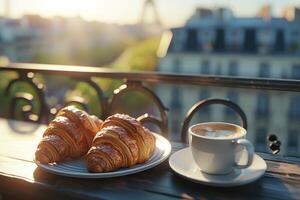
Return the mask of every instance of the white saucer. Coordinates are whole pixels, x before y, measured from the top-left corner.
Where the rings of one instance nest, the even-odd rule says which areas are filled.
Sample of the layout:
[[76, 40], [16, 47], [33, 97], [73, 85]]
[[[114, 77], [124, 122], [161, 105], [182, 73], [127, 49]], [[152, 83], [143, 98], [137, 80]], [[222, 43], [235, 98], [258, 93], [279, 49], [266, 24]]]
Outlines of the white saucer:
[[215, 175], [207, 174], [201, 171], [196, 164], [193, 159], [192, 154], [189, 147], [176, 152], [172, 154], [169, 160], [170, 167], [178, 174], [194, 182], [212, 186], [226, 187], [237, 186], [247, 184], [256, 180], [263, 176], [266, 170], [267, 166], [265, 161], [261, 157], [256, 154], [254, 155], [253, 162], [251, 166], [245, 169], [235, 169], [232, 173], [224, 175]]

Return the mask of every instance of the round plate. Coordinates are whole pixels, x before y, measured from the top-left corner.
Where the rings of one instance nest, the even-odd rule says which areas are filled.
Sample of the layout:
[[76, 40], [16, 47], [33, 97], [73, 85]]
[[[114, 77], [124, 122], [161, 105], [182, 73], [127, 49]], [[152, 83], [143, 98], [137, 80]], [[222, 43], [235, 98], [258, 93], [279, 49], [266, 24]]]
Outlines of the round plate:
[[153, 133], [156, 138], [156, 147], [154, 152], [150, 159], [144, 163], [140, 164], [127, 168], [122, 168], [118, 170], [112, 172], [98, 173], [92, 173], [88, 172], [86, 166], [84, 158], [79, 159], [60, 163], [48, 164], [42, 164], [36, 161], [34, 162], [44, 170], [48, 172], [64, 176], [80, 178], [106, 178], [122, 176], [131, 174], [143, 171], [151, 168], [161, 163], [168, 158], [171, 152], [171, 144], [167, 139], [160, 135]]
[[[248, 168], [244, 169], [235, 169], [232, 173], [224, 175], [215, 175], [207, 174], [201, 171], [198, 167], [196, 163], [194, 162], [190, 148], [186, 148], [176, 152], [172, 154], [169, 160], [170, 167], [178, 174], [185, 178], [194, 182], [212, 186], [227, 187], [242, 185], [247, 184], [256, 180], [262, 176], [265, 172], [267, 167], [265, 161], [261, 157], [256, 154], [254, 155], [253, 162]], [[242, 161], [245, 157], [241, 159]]]

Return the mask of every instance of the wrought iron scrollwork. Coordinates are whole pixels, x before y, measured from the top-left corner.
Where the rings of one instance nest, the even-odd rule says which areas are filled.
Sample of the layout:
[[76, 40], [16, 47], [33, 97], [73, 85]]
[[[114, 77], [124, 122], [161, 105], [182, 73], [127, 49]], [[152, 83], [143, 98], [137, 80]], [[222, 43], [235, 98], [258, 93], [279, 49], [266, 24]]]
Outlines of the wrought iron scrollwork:
[[154, 92], [140, 82], [138, 81], [128, 81], [122, 85], [117, 89], [114, 92], [110, 102], [110, 111], [111, 113], [113, 109], [116, 104], [116, 103], [121, 96], [129, 91], [137, 91], [141, 92], [147, 96], [152, 100], [159, 110], [160, 114], [160, 118], [154, 116], [150, 114], [146, 113], [139, 117], [138, 118], [143, 124], [146, 123], [152, 123], [156, 125], [160, 128], [162, 135], [167, 136], [168, 134], [168, 122], [167, 115], [166, 111], [168, 110], [166, 109], [161, 101]]
[[[20, 113], [24, 121], [36, 122], [41, 123], [47, 121], [48, 115], [48, 110], [44, 94], [44, 85], [35, 81], [34, 80], [35, 74], [32, 72], [26, 72], [28, 73], [23, 73], [19, 74], [19, 77], [10, 81], [8, 85], [5, 90], [5, 94], [9, 96], [11, 95], [11, 91], [13, 86], [18, 83], [25, 83], [29, 84], [32, 89], [36, 92], [37, 98], [34, 97], [36, 96], [26, 91], [22, 92], [17, 92], [15, 93], [10, 101], [9, 108], [9, 117], [15, 119], [18, 114], [19, 113]], [[21, 111], [17, 111], [17, 103], [22, 101], [26, 104], [22, 106]], [[34, 101], [37, 101], [39, 105], [40, 105], [38, 110], [37, 108], [34, 113]]]
[[[49, 122], [51, 119], [57, 112], [61, 108], [54, 108], [48, 109], [45, 99], [44, 89], [44, 85], [41, 84], [34, 81], [34, 73], [30, 72], [20, 74], [18, 78], [11, 81], [8, 85], [5, 91], [7, 95], [11, 95], [12, 87], [16, 84], [20, 82], [24, 82], [29, 84], [31, 88], [35, 91], [36, 95], [30, 93], [25, 91], [18, 92], [14, 94], [10, 102], [9, 107], [9, 114], [11, 118], [16, 118], [16, 113], [21, 114], [23, 120], [28, 121], [41, 123], [42, 122]], [[87, 78], [83, 77], [83, 78], [76, 77], [75, 80], [78, 82], [83, 82], [87, 84], [95, 90], [100, 101], [99, 103], [101, 107], [102, 112], [100, 118], [104, 119], [110, 114], [112, 114], [112, 110], [118, 98], [129, 91], [136, 91], [141, 92], [150, 98], [158, 108], [161, 117], [154, 116], [148, 113], [142, 115], [137, 119], [143, 123], [151, 123], [157, 125], [160, 129], [163, 135], [167, 137], [168, 131], [168, 123], [166, 111], [167, 111], [160, 99], [156, 95], [154, 92], [140, 82], [128, 81], [115, 90], [110, 102], [98, 84], [91, 79], [91, 77]], [[78, 104], [84, 109], [89, 112], [91, 111], [87, 101], [84, 97], [79, 97], [77, 96], [64, 103], [66, 104], [63, 105]], [[17, 105], [19, 101], [23, 101], [25, 105], [21, 107], [21, 111], [17, 110], [18, 109]], [[34, 108], [34, 101], [39, 101], [39, 109]]]
[[275, 134], [269, 134], [267, 138], [269, 142], [269, 148], [273, 154], [278, 154], [280, 152], [281, 142]]
[[[106, 118], [107, 117], [108, 109], [108, 102], [107, 98], [104, 93], [100, 86], [94, 81], [93, 82], [92, 78], [85, 78], [75, 77], [74, 80], [76, 80], [78, 82], [82, 82], [87, 84], [87, 85], [95, 90], [100, 102], [101, 110], [102, 111], [100, 116], [98, 116], [102, 119]], [[85, 111], [90, 112], [91, 110], [91, 109], [85, 97], [82, 97], [76, 96], [65, 102], [65, 105], [76, 104], [80, 105]]]
[[74, 96], [76, 97], [73, 97], [69, 100], [66, 102], [65, 102], [64, 106], [72, 105], [76, 104], [74, 105], [78, 105], [85, 110], [85, 111], [89, 113], [91, 109], [90, 108], [88, 104], [84, 98], [79, 96]]
[[223, 99], [211, 98], [213, 99], [205, 99], [200, 101], [192, 106], [188, 112], [186, 116], [182, 127], [181, 136], [181, 140], [182, 142], [186, 142], [186, 138], [188, 130], [189, 124], [195, 113], [199, 110], [205, 106], [207, 106], [213, 104], [221, 104], [229, 107], [239, 114], [240, 120], [241, 118], [241, 123], [244, 128], [247, 129], [247, 118], [243, 110], [236, 104], [229, 100]]
[[[137, 118], [140, 122], [144, 124], [146, 123], [150, 123], [154, 124], [160, 128], [161, 132], [166, 137], [168, 133], [168, 122], [167, 118], [166, 109], [161, 101], [152, 90], [145, 86], [141, 82], [131, 81], [127, 81], [118, 88], [114, 90], [114, 92], [110, 100], [105, 96], [103, 91], [96, 82], [95, 82], [90, 78], [81, 78], [77, 77], [74, 79], [78, 82], [83, 82], [87, 84], [95, 90], [99, 99], [102, 112], [100, 118], [105, 119], [108, 115], [113, 114], [112, 112], [119, 98], [124, 94], [130, 91], [136, 91], [141, 92], [147, 96], [152, 100], [159, 110], [160, 114], [160, 118], [152, 115], [148, 113], [146, 113]], [[84, 97], [74, 97], [65, 103], [65, 105], [75, 104], [79, 105], [89, 112], [90, 108]]]

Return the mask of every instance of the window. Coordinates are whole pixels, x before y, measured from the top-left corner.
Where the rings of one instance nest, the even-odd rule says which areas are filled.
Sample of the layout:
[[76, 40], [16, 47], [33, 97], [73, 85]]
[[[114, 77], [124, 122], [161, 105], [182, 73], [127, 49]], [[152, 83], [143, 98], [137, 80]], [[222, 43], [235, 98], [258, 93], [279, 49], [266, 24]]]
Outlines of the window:
[[182, 106], [180, 98], [180, 93], [178, 88], [176, 87], [175, 87], [172, 89], [171, 98], [170, 106], [172, 110], [175, 110], [179, 112], [181, 111]]
[[184, 30], [178, 28], [174, 28], [173, 30], [172, 28], [173, 37], [171, 41], [170, 46], [168, 50], [168, 52], [179, 52], [183, 50], [183, 48], [184, 34], [185, 33]]
[[280, 52], [284, 52], [285, 46], [285, 40], [284, 31], [282, 30], [277, 30], [276, 32], [276, 36], [274, 48], [274, 51], [279, 53]]
[[208, 89], [202, 89], [199, 96], [200, 97], [200, 101], [201, 100], [209, 98], [209, 93]]
[[[199, 97], [200, 100], [208, 99], [210, 97], [209, 90], [205, 88], [206, 89], [202, 89], [200, 92]], [[199, 110], [199, 113], [202, 114], [208, 114], [210, 112], [210, 108], [209, 106], [205, 106]]]
[[239, 50], [240, 44], [239, 37], [240, 33], [239, 32], [241, 31], [237, 30], [234, 30], [230, 31], [227, 37], [229, 37], [228, 43], [230, 44], [226, 47], [230, 50], [228, 51], [235, 51]]
[[299, 32], [297, 30], [293, 30], [291, 33], [291, 37], [292, 36], [297, 38], [299, 36]]
[[300, 96], [292, 96], [290, 101], [289, 108], [289, 118], [292, 119], [300, 119]]
[[197, 29], [191, 28], [192, 29], [188, 29], [187, 32], [186, 50], [190, 52], [192, 52], [198, 50], [198, 42], [197, 33]]
[[286, 69], [283, 69], [281, 73], [281, 78], [283, 79], [287, 79], [288, 78], [288, 74]]
[[292, 78], [295, 79], [300, 79], [300, 64], [294, 64], [292, 67]]
[[[231, 101], [235, 103], [238, 103], [238, 92], [234, 90], [229, 90], [227, 96], [227, 98]], [[235, 111], [230, 108], [226, 107], [225, 108], [225, 115], [228, 116], [234, 116], [236, 115]]]
[[217, 65], [216, 74], [217, 75], [221, 75], [222, 74], [222, 70], [221, 67], [222, 67], [220, 63]]
[[256, 36], [256, 30], [251, 28], [245, 30], [244, 39], [244, 50], [247, 52], [255, 52], [257, 51]]
[[255, 147], [256, 151], [262, 152], [266, 152], [267, 150], [266, 145], [267, 129], [265, 128], [258, 128], [256, 131], [255, 143]]
[[264, 62], [260, 64], [259, 69], [259, 77], [268, 78], [270, 77], [270, 67], [269, 63], [265, 62]]
[[269, 115], [269, 96], [266, 94], [259, 94], [258, 96], [257, 103], [257, 107], [256, 114], [260, 116], [265, 116]]
[[238, 63], [235, 61], [231, 61], [229, 64], [228, 75], [231, 76], [237, 76], [238, 74]]
[[178, 73], [180, 72], [181, 63], [181, 59], [180, 61], [177, 57], [175, 60], [174, 58], [173, 65], [174, 65], [173, 72]]
[[204, 74], [210, 74], [210, 62], [208, 60], [204, 60], [201, 65], [201, 72], [199, 73]]
[[179, 88], [175, 87], [172, 90], [171, 95], [170, 110], [172, 117], [173, 121], [172, 119], [171, 128], [172, 132], [178, 132], [178, 131], [180, 128], [180, 116], [182, 115], [183, 105], [182, 107], [182, 102], [180, 96], [181, 95], [180, 92]]
[[225, 47], [225, 32], [223, 28], [220, 28], [216, 29], [216, 38], [214, 48], [215, 51], [219, 52], [224, 51]]
[[287, 149], [288, 155], [295, 156], [299, 156], [299, 150], [298, 152], [299, 144], [299, 132], [296, 130], [292, 130], [294, 129], [290, 130], [289, 131], [288, 136]]

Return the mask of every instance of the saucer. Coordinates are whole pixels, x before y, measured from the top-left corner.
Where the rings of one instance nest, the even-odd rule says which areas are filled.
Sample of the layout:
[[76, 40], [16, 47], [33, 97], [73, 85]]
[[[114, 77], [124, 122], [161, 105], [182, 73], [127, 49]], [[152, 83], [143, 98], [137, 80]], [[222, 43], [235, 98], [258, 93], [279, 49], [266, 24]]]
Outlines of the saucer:
[[254, 153], [253, 162], [248, 168], [244, 169], [235, 169], [232, 173], [224, 175], [214, 175], [205, 173], [200, 170], [197, 165], [194, 161], [189, 147], [184, 149], [183, 149], [176, 152], [172, 155], [169, 160], [169, 164], [173, 171], [187, 179], [191, 180], [191, 181], [207, 185], [213, 186], [226, 187], [237, 186], [247, 184], [252, 182], [258, 179], [263, 176], [266, 170], [267, 166], [265, 161], [261, 157]]

